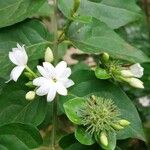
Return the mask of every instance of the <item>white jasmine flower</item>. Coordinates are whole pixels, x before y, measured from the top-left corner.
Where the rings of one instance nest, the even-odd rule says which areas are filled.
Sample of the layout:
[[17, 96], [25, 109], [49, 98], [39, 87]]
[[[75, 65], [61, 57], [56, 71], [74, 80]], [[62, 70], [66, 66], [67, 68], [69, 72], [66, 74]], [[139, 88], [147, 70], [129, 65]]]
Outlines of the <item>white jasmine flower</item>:
[[149, 100], [148, 96], [143, 96], [145, 97], [141, 97], [138, 99], [140, 104], [144, 107], [149, 107], [150, 105], [150, 98]]
[[144, 87], [144, 86], [142, 81], [136, 78], [127, 78], [126, 81], [127, 82], [132, 86], [136, 88], [140, 88], [143, 89]]
[[129, 68], [131, 72], [134, 76], [134, 77], [141, 78], [143, 76], [144, 68], [138, 63], [135, 64], [130, 66]]
[[11, 72], [10, 76], [10, 80], [8, 81], [13, 80], [16, 82], [21, 74], [25, 68], [27, 64], [28, 58], [28, 57], [25, 50], [24, 46], [25, 45], [21, 46], [17, 43], [17, 47], [16, 48], [12, 48], [12, 52], [9, 52], [9, 58], [13, 64], [14, 63], [16, 65]]
[[56, 92], [61, 95], [67, 95], [67, 88], [68, 88], [73, 85], [74, 85], [74, 82], [68, 78], [71, 74], [71, 69], [67, 67], [67, 63], [63, 61], [61, 61], [54, 67], [51, 63], [47, 62], [45, 62], [43, 63], [43, 67], [41, 66], [37, 66], [38, 70], [42, 76], [43, 77], [39, 77], [33, 80], [33, 84], [39, 87], [36, 91], [36, 94], [40, 96], [42, 96], [47, 95], [47, 99], [48, 101], [52, 101], [55, 97], [56, 96]]

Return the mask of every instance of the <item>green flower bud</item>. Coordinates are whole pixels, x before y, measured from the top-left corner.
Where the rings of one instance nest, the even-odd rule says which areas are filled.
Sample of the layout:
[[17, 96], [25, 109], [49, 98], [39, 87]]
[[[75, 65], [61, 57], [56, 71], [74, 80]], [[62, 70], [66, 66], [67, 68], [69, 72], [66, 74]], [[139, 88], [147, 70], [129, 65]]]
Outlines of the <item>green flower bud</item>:
[[36, 86], [34, 86], [32, 81], [30, 81], [25, 84], [25, 85], [30, 88], [34, 88]]
[[44, 58], [46, 62], [50, 62], [51, 63], [54, 59], [53, 53], [51, 49], [48, 47], [45, 52], [45, 57]]
[[28, 78], [30, 79], [28, 80], [32, 80], [34, 78], [32, 74], [29, 72], [24, 72], [24, 75]]
[[102, 59], [104, 62], [108, 62], [109, 58], [109, 54], [105, 52], [102, 54]]
[[116, 130], [120, 130], [124, 129], [124, 127], [118, 124], [113, 124], [112, 127]]
[[80, 0], [74, 0], [74, 3], [73, 14], [76, 13], [76, 12], [78, 9], [80, 5]]
[[103, 146], [107, 146], [108, 144], [108, 139], [106, 133], [102, 132], [101, 131], [100, 137], [100, 141]]
[[136, 88], [139, 88], [144, 89], [144, 86], [142, 81], [136, 78], [127, 78], [126, 81], [127, 82], [132, 86]]
[[30, 101], [34, 100], [35, 96], [36, 95], [34, 91], [30, 91], [26, 94], [25, 98], [27, 98], [25, 99]]
[[131, 123], [130, 122], [124, 119], [122, 119], [117, 122], [122, 126], [127, 126]]

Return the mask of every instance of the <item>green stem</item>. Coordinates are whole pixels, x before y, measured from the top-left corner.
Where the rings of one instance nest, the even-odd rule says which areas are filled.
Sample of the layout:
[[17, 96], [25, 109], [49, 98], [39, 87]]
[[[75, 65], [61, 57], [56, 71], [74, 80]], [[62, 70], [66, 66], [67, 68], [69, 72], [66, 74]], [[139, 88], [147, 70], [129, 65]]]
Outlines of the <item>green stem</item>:
[[27, 65], [25, 68], [29, 73], [31, 73], [34, 78], [37, 78], [39, 76], [31, 70]]
[[[54, 60], [54, 64], [55, 66], [58, 62], [58, 33], [57, 18], [57, 0], [54, 0], [54, 14], [52, 20], [53, 25], [54, 29], [54, 41], [53, 48]], [[52, 107], [53, 107], [53, 116], [52, 125], [53, 125], [51, 137], [51, 144], [50, 149], [55, 150], [56, 148], [55, 149], [56, 143], [56, 138], [57, 122], [57, 106], [58, 96], [57, 94], [55, 99], [54, 99]]]

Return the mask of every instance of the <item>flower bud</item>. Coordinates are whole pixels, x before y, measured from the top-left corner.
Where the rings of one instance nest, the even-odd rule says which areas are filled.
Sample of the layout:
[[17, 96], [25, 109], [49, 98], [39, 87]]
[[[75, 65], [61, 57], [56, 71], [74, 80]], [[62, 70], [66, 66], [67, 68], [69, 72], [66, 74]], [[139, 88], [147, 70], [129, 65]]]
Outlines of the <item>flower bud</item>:
[[131, 123], [130, 122], [124, 119], [122, 119], [117, 122], [122, 126], [127, 126]]
[[136, 78], [129, 78], [125, 80], [132, 86], [136, 88], [139, 88], [144, 89], [143, 82], [140, 80]]
[[33, 75], [29, 72], [24, 72], [24, 74], [28, 79], [29, 77], [29, 81], [30, 80], [34, 79]]
[[105, 52], [101, 55], [102, 57], [101, 56], [102, 61], [107, 62], [108, 62], [109, 58], [109, 54]]
[[54, 59], [52, 50], [48, 47], [45, 52], [45, 61], [51, 63]]
[[108, 139], [106, 133], [102, 132], [100, 135], [100, 141], [102, 145], [107, 146], [108, 144]]
[[120, 130], [124, 129], [124, 127], [118, 124], [113, 124], [112, 127], [116, 130]]
[[121, 76], [126, 77], [133, 77], [134, 76], [130, 70], [121, 70]]
[[74, 4], [73, 13], [77, 13], [76, 12], [78, 9], [80, 5], [80, 0], [74, 0]]
[[30, 88], [34, 88], [36, 86], [34, 86], [32, 81], [30, 81], [25, 84], [25, 85]]
[[35, 96], [36, 95], [34, 91], [30, 91], [26, 94], [25, 98], [27, 98], [25, 99], [30, 101], [34, 100]]

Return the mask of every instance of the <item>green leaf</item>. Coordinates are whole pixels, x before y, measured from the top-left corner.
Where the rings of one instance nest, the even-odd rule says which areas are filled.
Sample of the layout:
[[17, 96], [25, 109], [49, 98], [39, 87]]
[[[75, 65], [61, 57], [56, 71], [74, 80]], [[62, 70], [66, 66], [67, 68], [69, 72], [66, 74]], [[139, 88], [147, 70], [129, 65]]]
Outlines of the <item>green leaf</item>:
[[21, 141], [15, 136], [13, 135], [1, 135], [0, 138], [0, 150], [29, 150], [29, 148]]
[[21, 86], [23, 90], [23, 82], [13, 83], [10, 82], [7, 86], [6, 84], [5, 87], [4, 86], [0, 95], [0, 125], [4, 125], [5, 124], [14, 122], [25, 123], [29, 123], [34, 125], [37, 126], [44, 120], [46, 112], [47, 104], [46, 99], [40, 97], [31, 102], [28, 102], [25, 98], [26, 91], [20, 90]]
[[107, 71], [105, 69], [99, 68], [97, 67], [95, 71], [95, 74], [97, 78], [102, 79], [108, 79], [112, 77], [107, 73]]
[[82, 124], [81, 119], [79, 115], [80, 115], [80, 109], [83, 107], [84, 103], [84, 99], [80, 98], [76, 98], [71, 100], [70, 100], [65, 103], [64, 104], [64, 108], [67, 116], [73, 123], [78, 124]]
[[0, 67], [1, 65], [0, 77], [2, 77], [8, 79], [9, 77], [10, 72], [13, 68], [13, 66], [11, 62], [8, 57], [8, 53], [15, 47], [17, 43], [21, 44], [25, 44], [25, 47], [27, 51], [29, 58], [29, 66], [36, 63], [33, 63], [33, 61], [39, 61], [36, 59], [42, 58], [44, 57], [44, 53], [46, 48], [50, 43], [50, 36], [48, 33], [48, 32], [40, 22], [36, 20], [32, 20], [34, 21], [28, 21], [18, 24], [17, 25], [1, 29], [0, 30]]
[[86, 145], [91, 145], [95, 143], [95, 141], [93, 137], [92, 138], [92, 134], [91, 136], [90, 134], [86, 132], [85, 128], [84, 128], [80, 126], [79, 125], [75, 131], [75, 136], [76, 138], [81, 144]]
[[89, 24], [82, 24], [78, 22], [75, 22], [70, 26], [68, 34], [68, 37], [72, 42], [74, 46], [85, 52], [92, 53], [100, 53], [105, 52], [109, 53], [112, 57], [129, 61], [134, 62], [143, 62], [150, 61], [150, 59], [141, 51], [133, 47], [127, 43], [122, 39], [112, 30], [103, 23], [95, 19], [93, 19], [93, 22]]
[[[80, 8], [79, 9], [77, 13], [80, 16], [84, 16], [86, 15], [91, 16], [105, 23], [110, 27], [114, 29], [116, 29], [129, 23], [140, 19], [142, 18], [141, 11], [141, 10], [136, 4], [134, 0], [127, 0], [125, 4], [123, 0], [103, 0], [99, 3], [94, 3], [99, 0], [93, 0], [93, 2], [86, 0], [81, 0]], [[70, 13], [73, 6], [73, 0], [67, 0], [67, 4], [65, 0], [58, 0], [58, 2], [59, 8], [66, 17], [70, 18]]]
[[[7, 124], [3, 126], [0, 126], [0, 136], [10, 135], [14, 135], [16, 137], [21, 141], [28, 147], [31, 148], [35, 148], [39, 146], [41, 143], [42, 145], [42, 139], [40, 134], [36, 128], [30, 125], [17, 123], [10, 123], [12, 124]], [[1, 144], [2, 140], [0, 137], [0, 142]]]
[[36, 12], [37, 12], [37, 11], [45, 1], [46, 0], [37, 0], [39, 1], [33, 0], [0, 0], [0, 17], [1, 15], [0, 24], [0, 28], [3, 27], [11, 25], [21, 21], [31, 16]]
[[[88, 76], [89, 71], [83, 71], [85, 72], [81, 74], [81, 72], [75, 72], [73, 76], [77, 76], [75, 75], [78, 74], [78, 83], [73, 86], [70, 90], [71, 95], [73, 95], [77, 97], [82, 97], [85, 99], [91, 95], [94, 95], [104, 97], [107, 99], [112, 99], [114, 102], [119, 108], [121, 112], [121, 118], [124, 119], [128, 120], [132, 124], [120, 131], [118, 131], [117, 135], [117, 139], [125, 139], [130, 137], [133, 138], [138, 138], [142, 140], [145, 140], [145, 136], [143, 130], [140, 118], [139, 117], [138, 113], [135, 107], [131, 101], [128, 97], [120, 88], [113, 84], [112, 83], [94, 78], [90, 80], [84, 81], [80, 80], [80, 77], [83, 76], [86, 78], [86, 76]], [[75, 114], [74, 108], [73, 108], [71, 109], [70, 110], [70, 114]], [[71, 104], [73, 100], [70, 100], [67, 102], [71, 101]], [[72, 80], [74, 80], [73, 77]], [[75, 109], [78, 110], [78, 108]]]

